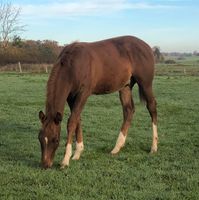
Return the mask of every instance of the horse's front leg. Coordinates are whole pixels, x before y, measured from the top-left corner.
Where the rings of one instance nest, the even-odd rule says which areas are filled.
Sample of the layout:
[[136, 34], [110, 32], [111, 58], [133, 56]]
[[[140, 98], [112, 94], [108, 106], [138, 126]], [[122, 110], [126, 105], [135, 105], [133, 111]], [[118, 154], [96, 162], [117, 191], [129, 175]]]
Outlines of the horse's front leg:
[[79, 120], [78, 124], [77, 122], [76, 132], [75, 130], [76, 138], [76, 149], [73, 157], [71, 158], [74, 160], [79, 160], [80, 157], [82, 152], [83, 152], [84, 149], [83, 138], [82, 130], [81, 125], [81, 120]]
[[[76, 98], [73, 106], [71, 110], [71, 114], [68, 120], [67, 129], [68, 136], [67, 138], [65, 154], [64, 158], [61, 164], [61, 168], [64, 168], [65, 166], [69, 166], [70, 159], [72, 155], [72, 147], [73, 135], [76, 130], [76, 129], [80, 128], [78, 127], [80, 120], [80, 115], [83, 108], [89, 95], [87, 94], [89, 93], [79, 93]], [[79, 150], [82, 148], [78, 148], [78, 152], [76, 148], [75, 156], [74, 154], [75, 158], [79, 158], [80, 154], [81, 154]], [[77, 144], [80, 145], [82, 144]]]
[[[74, 155], [72, 159], [74, 160], [78, 160], [80, 157], [81, 153], [82, 153], [84, 148], [83, 141], [83, 135], [81, 125], [81, 119], [77, 122], [77, 126], [75, 131], [76, 139], [76, 149]], [[77, 96], [69, 96], [67, 99], [68, 104], [70, 108], [71, 114], [73, 109], [73, 108], [75, 104]]]

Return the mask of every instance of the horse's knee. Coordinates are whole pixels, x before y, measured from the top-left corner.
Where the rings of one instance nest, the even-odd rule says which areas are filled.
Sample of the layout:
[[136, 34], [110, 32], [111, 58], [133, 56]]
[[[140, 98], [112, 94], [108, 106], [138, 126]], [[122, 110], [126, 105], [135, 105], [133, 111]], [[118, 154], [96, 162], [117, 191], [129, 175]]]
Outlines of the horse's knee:
[[77, 125], [77, 120], [71, 117], [69, 117], [67, 125], [67, 129], [68, 133], [74, 133], [76, 129]]
[[155, 99], [156, 98], [153, 98], [147, 101], [147, 105], [146, 105], [148, 110], [152, 112], [156, 110], [157, 103]]
[[127, 114], [131, 114], [132, 112], [132, 106], [128, 105], [124, 107], [124, 109]]
[[124, 109], [124, 113], [125, 117], [127, 120], [131, 120], [132, 117], [134, 112], [135, 112], [134, 106], [133, 108], [131, 105], [127, 105], [129, 106], [125, 106]]

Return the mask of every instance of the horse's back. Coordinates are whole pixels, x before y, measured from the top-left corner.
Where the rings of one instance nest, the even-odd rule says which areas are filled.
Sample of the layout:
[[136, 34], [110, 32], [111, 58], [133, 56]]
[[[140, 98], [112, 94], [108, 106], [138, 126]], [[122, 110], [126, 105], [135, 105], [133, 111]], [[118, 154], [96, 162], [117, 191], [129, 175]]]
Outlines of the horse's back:
[[131, 36], [124, 36], [122, 37], [114, 38], [92, 43], [88, 43], [89, 48], [92, 56], [92, 68], [94, 76], [93, 81], [96, 82], [96, 87], [97, 93], [101, 93], [103, 91], [107, 93], [115, 91], [129, 83], [132, 77], [145, 81], [144, 79], [148, 79], [146, 81], [152, 81], [153, 77], [154, 69], [154, 59], [152, 50], [149, 45], [148, 45], [143, 41], [135, 37]]
[[70, 45], [66, 46], [62, 52], [59, 57], [61, 65], [65, 66], [68, 72], [65, 74], [70, 74], [70, 78], [73, 77], [73, 81], [75, 81], [75, 84], [82, 85], [86, 85], [90, 88], [92, 88], [92, 93], [100, 94], [105, 93], [110, 93], [118, 90], [128, 84], [129, 84], [132, 77], [144, 80], [146, 77], [148, 81], [153, 79], [154, 65], [154, 61], [152, 49], [143, 41], [135, 37], [131, 36], [124, 36], [90, 43], [84, 42], [77, 42]]
[[70, 59], [77, 60], [81, 59], [81, 55], [84, 55], [83, 58], [87, 57], [86, 58], [86, 62], [89, 58], [91, 59], [95, 59], [104, 64], [105, 63], [106, 64], [110, 62], [118, 61], [122, 63], [123, 61], [125, 64], [125, 61], [130, 62], [131, 65], [154, 65], [154, 58], [152, 50], [150, 46], [142, 40], [136, 37], [132, 36], [122, 36], [120, 37], [112, 38], [95, 42], [76, 42], [69, 45], [64, 48], [59, 57], [62, 60]]
[[123, 37], [118, 37], [100, 41], [91, 43], [88, 43], [88, 45], [92, 53], [93, 51], [97, 58], [103, 62], [107, 63], [112, 62], [116, 62], [121, 64], [121, 67], [128, 64], [131, 65], [132, 71], [133, 72], [135, 73], [140, 71], [154, 71], [154, 57], [153, 52], [150, 46], [142, 40], [136, 37], [132, 36], [121, 36]]

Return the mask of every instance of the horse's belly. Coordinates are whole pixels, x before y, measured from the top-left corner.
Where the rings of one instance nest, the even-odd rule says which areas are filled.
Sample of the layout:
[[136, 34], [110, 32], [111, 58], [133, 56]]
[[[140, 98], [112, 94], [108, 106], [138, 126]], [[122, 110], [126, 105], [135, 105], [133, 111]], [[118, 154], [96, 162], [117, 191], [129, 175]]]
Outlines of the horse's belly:
[[99, 85], [94, 89], [93, 94], [107, 94], [112, 93], [118, 90], [119, 90], [119, 88], [115, 88], [110, 85], [106, 84], [107, 85], [103, 84], [105, 85]]
[[130, 80], [131, 76], [123, 77], [122, 77], [118, 75], [119, 76], [111, 77], [107, 78], [109, 79], [104, 78], [99, 81], [98, 82], [93, 90], [93, 94], [107, 94], [112, 93], [118, 91], [127, 85], [130, 84]]
[[113, 59], [109, 57], [99, 62], [100, 58], [98, 61], [99, 64], [94, 66], [93, 77], [94, 86], [93, 90], [93, 94], [106, 94], [114, 92], [119, 90], [129, 83], [132, 75], [133, 70], [131, 64], [128, 60], [115, 57], [114, 59]]

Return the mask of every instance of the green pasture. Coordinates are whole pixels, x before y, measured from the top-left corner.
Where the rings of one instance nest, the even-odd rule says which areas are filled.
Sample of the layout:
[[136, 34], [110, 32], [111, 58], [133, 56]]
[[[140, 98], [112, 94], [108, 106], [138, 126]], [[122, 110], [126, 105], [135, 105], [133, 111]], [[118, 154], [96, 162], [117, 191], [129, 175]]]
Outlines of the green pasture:
[[199, 199], [199, 76], [189, 76], [189, 74], [177, 74], [167, 72], [160, 76], [156, 76], [154, 82], [154, 89], [158, 104], [159, 129], [159, 146], [158, 153], [153, 155], [149, 154], [152, 138], [152, 133], [150, 119], [147, 109], [139, 101], [136, 86], [133, 91], [136, 110], [126, 145], [117, 156], [111, 156], [110, 152], [114, 146], [118, 135], [122, 120], [122, 110], [117, 93], [101, 96], [90, 96], [82, 114], [85, 149], [80, 161], [71, 161], [69, 168], [63, 170], [59, 170], [59, 164], [63, 157], [66, 134], [66, 122], [69, 115], [68, 107], [66, 108], [64, 119], [62, 123], [61, 143], [56, 155], [52, 169], [42, 170], [39, 165], [40, 159], [40, 146], [37, 138], [40, 125], [38, 118], [38, 112], [44, 108], [45, 98], [45, 87], [48, 75], [44, 74], [32, 74], [0, 73], [0, 200], [7, 200], [49, 199], [92, 200], [121, 200], [125, 199], [134, 200], [170, 200], [174, 199], [181, 200], [185, 199], [195, 200]]

